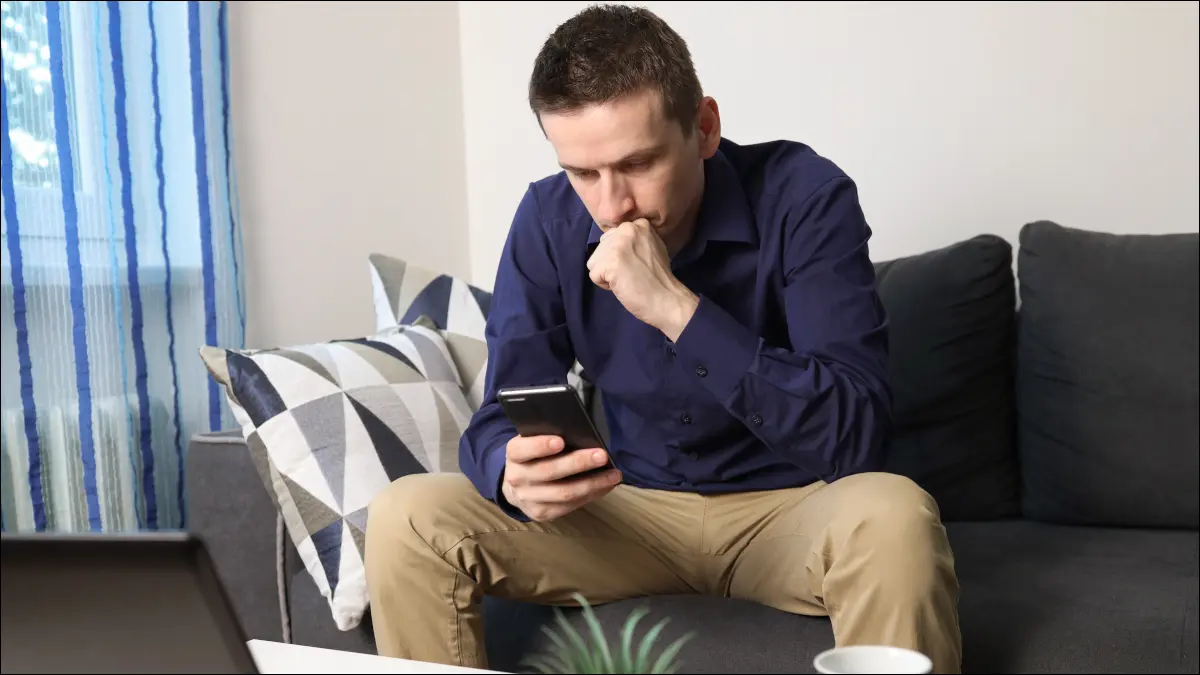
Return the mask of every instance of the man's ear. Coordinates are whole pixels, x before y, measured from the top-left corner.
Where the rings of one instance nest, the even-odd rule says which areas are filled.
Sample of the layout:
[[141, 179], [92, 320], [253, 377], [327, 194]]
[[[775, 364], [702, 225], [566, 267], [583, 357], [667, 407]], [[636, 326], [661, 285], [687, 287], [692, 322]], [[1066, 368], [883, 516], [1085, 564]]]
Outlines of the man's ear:
[[721, 138], [721, 125], [719, 108], [714, 98], [710, 97], [704, 97], [700, 104], [697, 114], [695, 129], [698, 136], [701, 159], [708, 159], [715, 154], [719, 146]]

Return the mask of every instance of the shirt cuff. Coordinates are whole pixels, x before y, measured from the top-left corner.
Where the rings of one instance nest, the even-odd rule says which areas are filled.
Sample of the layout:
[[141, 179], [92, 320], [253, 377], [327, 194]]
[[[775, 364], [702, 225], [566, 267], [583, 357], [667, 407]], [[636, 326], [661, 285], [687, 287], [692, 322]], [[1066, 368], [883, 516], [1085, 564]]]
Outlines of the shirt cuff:
[[760, 339], [712, 301], [701, 295], [695, 312], [675, 343], [676, 353], [693, 372], [697, 379], [721, 401], [726, 402], [748, 372], [758, 353]]
[[502, 446], [493, 449], [487, 458], [485, 464], [485, 471], [490, 484], [493, 488], [493, 501], [507, 515], [520, 522], [530, 522], [529, 517], [522, 511], [508, 502], [504, 495], [502, 487], [506, 462], [506, 449]]

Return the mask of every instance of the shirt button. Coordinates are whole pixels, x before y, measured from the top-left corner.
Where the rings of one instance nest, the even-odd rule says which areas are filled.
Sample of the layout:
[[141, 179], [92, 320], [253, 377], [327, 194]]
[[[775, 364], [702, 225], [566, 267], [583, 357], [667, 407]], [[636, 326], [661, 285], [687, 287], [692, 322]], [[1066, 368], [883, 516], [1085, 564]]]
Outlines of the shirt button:
[[683, 424], [691, 424], [692, 420], [690, 414], [685, 413], [681, 416], [681, 420]]
[[708, 373], [707, 369], [702, 366], [698, 366], [695, 371], [697, 375], [701, 377], [705, 377]]
[[689, 452], [688, 451], [687, 456], [690, 460], [695, 461], [699, 459], [699, 454], [693, 451], [694, 452]]
[[667, 344], [667, 347], [666, 347], [668, 354], [674, 356], [676, 352], [674, 346], [671, 344]]
[[757, 414], [753, 414], [750, 419], [754, 425], [761, 425], [763, 421], [762, 417]]

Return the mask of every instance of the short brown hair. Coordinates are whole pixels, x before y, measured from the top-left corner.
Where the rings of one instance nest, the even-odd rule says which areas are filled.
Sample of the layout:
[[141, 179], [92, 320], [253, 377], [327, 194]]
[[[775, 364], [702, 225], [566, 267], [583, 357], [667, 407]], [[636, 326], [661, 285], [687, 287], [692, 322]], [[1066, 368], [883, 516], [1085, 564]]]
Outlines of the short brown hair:
[[686, 43], [668, 24], [647, 9], [620, 5], [598, 5], [587, 8], [558, 27], [545, 42], [535, 61], [529, 85], [529, 104], [540, 122], [541, 113], [570, 111], [589, 104], [608, 102], [647, 87], [661, 92], [666, 115], [681, 124], [685, 133], [689, 135], [703, 93]]

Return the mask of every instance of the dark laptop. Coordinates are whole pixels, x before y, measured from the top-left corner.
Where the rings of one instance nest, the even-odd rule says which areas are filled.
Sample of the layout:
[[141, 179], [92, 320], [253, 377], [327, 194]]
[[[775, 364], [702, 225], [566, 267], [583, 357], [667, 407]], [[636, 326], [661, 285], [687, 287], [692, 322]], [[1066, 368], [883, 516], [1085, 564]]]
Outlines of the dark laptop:
[[202, 541], [188, 534], [75, 535], [48, 534], [18, 535], [4, 533], [0, 539], [0, 673], [120, 672], [125, 673], [155, 672], [258, 673], [244, 635]]

